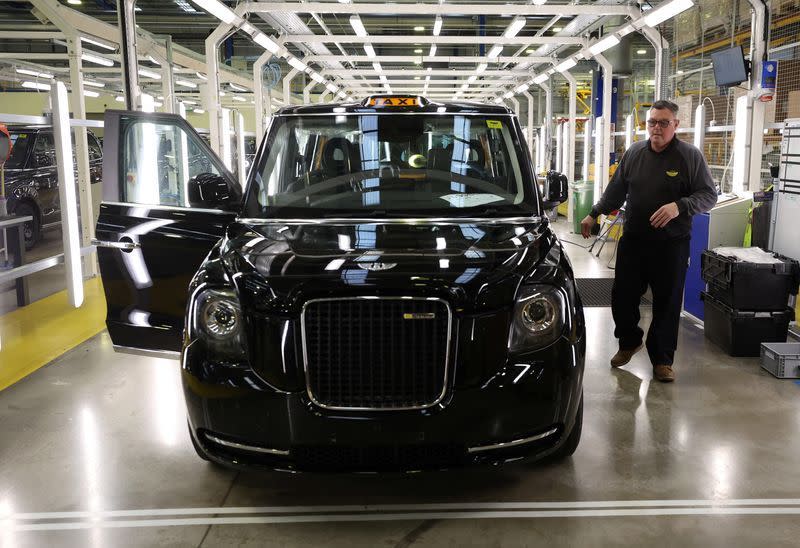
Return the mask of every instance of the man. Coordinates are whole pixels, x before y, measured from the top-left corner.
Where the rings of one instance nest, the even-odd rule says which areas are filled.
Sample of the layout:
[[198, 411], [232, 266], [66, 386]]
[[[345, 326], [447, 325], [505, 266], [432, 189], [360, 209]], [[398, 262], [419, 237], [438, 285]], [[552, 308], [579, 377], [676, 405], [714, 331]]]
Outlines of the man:
[[611, 367], [622, 367], [641, 349], [644, 332], [638, 325], [640, 299], [650, 285], [653, 297], [653, 318], [647, 335], [646, 346], [656, 379], [662, 382], [674, 382], [673, 361], [676, 348], [686, 269], [688, 265], [690, 233], [693, 215], [711, 210], [716, 203], [717, 195], [710, 171], [700, 150], [679, 140], [675, 134], [679, 124], [677, 104], [659, 99], [653, 104], [647, 121], [649, 140], [635, 143], [627, 150], [603, 195], [581, 223], [583, 237], [588, 238], [599, 214], [608, 214], [626, 203], [624, 233], [619, 243], [612, 297], [612, 312], [615, 323], [615, 337], [619, 339], [619, 350], [611, 359]]

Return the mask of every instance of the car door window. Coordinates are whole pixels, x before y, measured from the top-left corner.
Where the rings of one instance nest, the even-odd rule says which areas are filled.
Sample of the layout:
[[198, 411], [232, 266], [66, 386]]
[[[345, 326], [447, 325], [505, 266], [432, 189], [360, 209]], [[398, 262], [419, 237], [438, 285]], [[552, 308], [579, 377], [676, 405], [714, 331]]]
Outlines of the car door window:
[[41, 168], [50, 167], [56, 165], [55, 158], [55, 149], [52, 134], [46, 133], [39, 133], [36, 138], [34, 148], [33, 166]]
[[179, 125], [168, 121], [163, 123], [135, 120], [124, 128], [120, 170], [124, 181], [123, 189], [124, 201], [128, 203], [189, 207], [188, 187], [189, 181], [201, 174], [221, 175], [222, 171], [214, 157], [200, 142], [196, 134], [187, 131]]

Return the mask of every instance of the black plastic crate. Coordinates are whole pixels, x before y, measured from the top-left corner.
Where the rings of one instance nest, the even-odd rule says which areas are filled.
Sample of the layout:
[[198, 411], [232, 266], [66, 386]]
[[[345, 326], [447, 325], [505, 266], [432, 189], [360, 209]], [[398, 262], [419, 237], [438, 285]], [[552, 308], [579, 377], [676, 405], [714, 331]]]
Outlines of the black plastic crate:
[[760, 356], [761, 342], [786, 342], [789, 322], [794, 319], [794, 311], [784, 306], [782, 311], [747, 311], [735, 310], [703, 291], [700, 296], [704, 302], [704, 329], [706, 337], [726, 351], [729, 355], [737, 357], [755, 357]]
[[761, 264], [744, 262], [717, 254], [710, 250], [705, 250], [701, 257], [701, 266], [702, 278], [708, 285], [708, 294], [732, 309], [752, 311], [784, 311], [787, 307], [790, 294], [797, 294], [800, 280], [800, 268], [798, 261], [775, 253], [773, 255], [784, 262], [773, 264]]

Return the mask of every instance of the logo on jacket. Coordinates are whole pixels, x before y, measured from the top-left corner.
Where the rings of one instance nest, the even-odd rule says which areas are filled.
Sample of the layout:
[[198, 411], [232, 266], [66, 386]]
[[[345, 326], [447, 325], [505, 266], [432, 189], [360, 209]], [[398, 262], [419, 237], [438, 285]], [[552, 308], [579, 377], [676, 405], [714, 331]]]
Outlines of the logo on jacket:
[[676, 171], [672, 170], [674, 171], [666, 171], [666, 174], [670, 177], [676, 177], [679, 173], [680, 172]]
[[358, 263], [358, 267], [365, 270], [374, 271], [383, 271], [391, 269], [398, 265], [395, 263], [370, 262], [368, 263]]

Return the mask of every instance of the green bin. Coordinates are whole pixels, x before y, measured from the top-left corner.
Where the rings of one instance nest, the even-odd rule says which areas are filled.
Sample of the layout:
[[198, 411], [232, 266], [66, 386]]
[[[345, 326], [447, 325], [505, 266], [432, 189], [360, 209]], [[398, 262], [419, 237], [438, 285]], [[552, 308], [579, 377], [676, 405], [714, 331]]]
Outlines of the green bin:
[[572, 205], [574, 234], [581, 234], [581, 222], [590, 212], [594, 202], [594, 186], [592, 182], [581, 181], [577, 181], [569, 186], [573, 196]]

